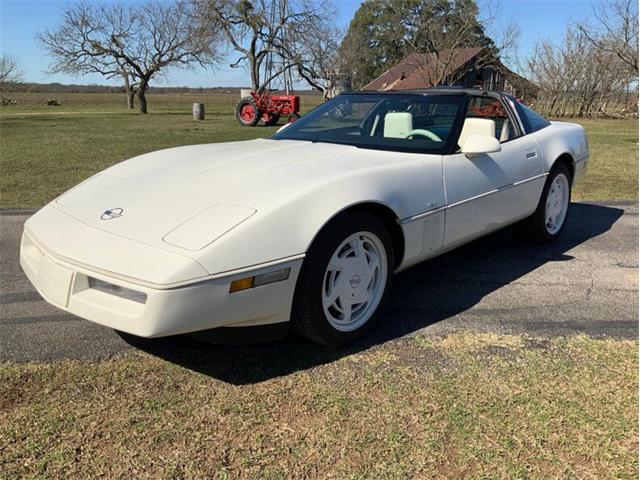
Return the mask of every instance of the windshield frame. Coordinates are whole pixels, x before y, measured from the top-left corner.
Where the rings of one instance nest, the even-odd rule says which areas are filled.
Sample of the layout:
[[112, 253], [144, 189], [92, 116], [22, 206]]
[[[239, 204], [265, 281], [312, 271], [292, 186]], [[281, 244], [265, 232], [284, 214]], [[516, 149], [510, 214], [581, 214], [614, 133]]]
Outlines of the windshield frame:
[[[341, 94], [325, 103], [319, 105], [294, 123], [300, 122], [307, 119], [313, 120], [319, 117], [341, 99], [348, 97], [368, 97], [379, 98], [378, 103], [386, 98], [409, 97], [434, 97], [449, 100], [445, 103], [453, 103], [457, 105], [458, 110], [452, 124], [450, 133], [445, 143], [439, 147], [433, 148], [386, 145], [367, 143], [358, 143], [333, 139], [288, 138], [287, 134], [291, 127], [284, 128], [268, 138], [275, 140], [308, 141], [314, 143], [324, 143], [353, 146], [357, 148], [398, 152], [434, 155], [445, 155], [454, 153], [468, 107], [469, 95], [465, 92], [412, 92], [408, 91], [388, 92], [377, 92], [364, 91], [360, 92], [350, 92]], [[376, 105], [363, 118], [359, 124], [365, 123], [368, 117], [376, 111]], [[454, 97], [456, 101], [450, 101]]]

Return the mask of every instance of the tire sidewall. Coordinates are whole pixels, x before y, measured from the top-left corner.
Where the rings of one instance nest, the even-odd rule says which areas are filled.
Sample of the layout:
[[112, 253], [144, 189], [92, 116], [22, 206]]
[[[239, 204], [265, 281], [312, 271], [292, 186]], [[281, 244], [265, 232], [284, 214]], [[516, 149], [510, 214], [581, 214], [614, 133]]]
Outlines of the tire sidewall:
[[[547, 181], [543, 190], [538, 209], [536, 221], [541, 235], [544, 239], [550, 242], [559, 237], [565, 228], [570, 211], [572, 188], [572, 182], [570, 173], [568, 169], [565, 165], [560, 164], [553, 167], [549, 174]], [[558, 231], [552, 234], [548, 230], [546, 226], [546, 204], [549, 191], [554, 180], [559, 174], [564, 174], [568, 182], [568, 200], [567, 211], [562, 225]]]
[[[394, 253], [391, 238], [383, 222], [373, 215], [366, 213], [359, 213], [355, 215], [347, 214], [323, 229], [310, 247], [302, 267], [296, 287], [292, 312], [293, 328], [309, 339], [331, 346], [341, 346], [353, 341], [371, 328], [376, 322], [388, 296], [390, 290], [394, 267]], [[327, 267], [332, 256], [343, 241], [351, 235], [363, 231], [375, 235], [383, 245], [387, 259], [387, 271], [383, 293], [377, 307], [367, 321], [355, 330], [346, 332], [335, 329], [329, 322], [324, 311], [322, 300], [323, 284]]]

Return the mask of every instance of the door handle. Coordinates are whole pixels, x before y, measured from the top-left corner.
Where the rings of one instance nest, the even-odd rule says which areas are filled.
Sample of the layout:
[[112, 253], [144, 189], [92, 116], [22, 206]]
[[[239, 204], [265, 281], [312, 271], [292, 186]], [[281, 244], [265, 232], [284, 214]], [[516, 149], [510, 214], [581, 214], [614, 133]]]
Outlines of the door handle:
[[530, 152], [526, 152], [526, 158], [528, 159], [532, 159], [537, 157], [537, 152], [533, 151], [528, 151]]

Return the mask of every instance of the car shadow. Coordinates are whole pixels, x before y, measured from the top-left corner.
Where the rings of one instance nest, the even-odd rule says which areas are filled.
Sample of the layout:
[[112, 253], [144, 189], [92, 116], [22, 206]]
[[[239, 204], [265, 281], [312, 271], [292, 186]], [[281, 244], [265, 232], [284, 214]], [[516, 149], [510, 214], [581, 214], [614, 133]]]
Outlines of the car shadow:
[[232, 384], [250, 384], [328, 363], [350, 354], [361, 351], [448, 319], [471, 308], [484, 297], [550, 261], [570, 261], [574, 258], [566, 253], [571, 249], [607, 231], [624, 214], [622, 209], [590, 204], [573, 204], [563, 235], [550, 246], [528, 245], [515, 238], [512, 229], [502, 230], [396, 275], [391, 295], [378, 323], [364, 338], [345, 348], [336, 349], [320, 346], [293, 335], [280, 340], [265, 343], [235, 346], [211, 344], [185, 336], [180, 336], [149, 340], [123, 335], [125, 341], [146, 352], [168, 361]]

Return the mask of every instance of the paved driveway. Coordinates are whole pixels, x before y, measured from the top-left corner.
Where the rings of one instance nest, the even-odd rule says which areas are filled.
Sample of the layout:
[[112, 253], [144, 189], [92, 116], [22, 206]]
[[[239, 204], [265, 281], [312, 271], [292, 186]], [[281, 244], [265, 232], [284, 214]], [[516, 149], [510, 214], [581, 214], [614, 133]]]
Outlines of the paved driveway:
[[[638, 208], [634, 203], [594, 204], [574, 204], [562, 239], [549, 247], [527, 246], [514, 239], [509, 230], [500, 232], [413, 268], [395, 277], [393, 294], [379, 326], [367, 339], [343, 352], [326, 352], [312, 361], [327, 361], [352, 351], [416, 334], [438, 335], [461, 329], [485, 332], [524, 334], [540, 337], [581, 333], [596, 336], [636, 338], [638, 334]], [[0, 217], [1, 236], [0, 241], [1, 268], [0, 361], [43, 361], [68, 358], [97, 360], [134, 348], [141, 348], [170, 360], [197, 368], [198, 352], [206, 351], [207, 361], [225, 360], [229, 364], [229, 356], [251, 355], [256, 362], [271, 362], [284, 373], [292, 367], [285, 359], [296, 357], [296, 368], [300, 368], [300, 357], [316, 347], [294, 338], [267, 345], [228, 347], [206, 345], [184, 338], [139, 342], [122, 338], [113, 331], [64, 313], [45, 303], [33, 289], [21, 271], [18, 260], [19, 240], [27, 213], [5, 212]]]

